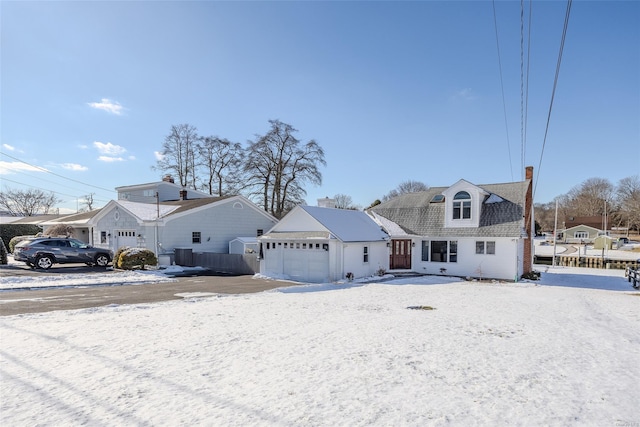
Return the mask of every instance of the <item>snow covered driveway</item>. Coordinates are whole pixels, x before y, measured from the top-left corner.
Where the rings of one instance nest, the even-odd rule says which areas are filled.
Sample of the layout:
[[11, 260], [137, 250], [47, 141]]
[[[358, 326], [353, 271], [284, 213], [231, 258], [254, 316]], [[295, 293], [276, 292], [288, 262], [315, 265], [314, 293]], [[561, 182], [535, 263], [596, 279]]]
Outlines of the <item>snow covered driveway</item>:
[[[638, 393], [640, 374], [640, 296], [636, 293], [574, 287], [456, 282], [439, 284], [425, 278], [421, 284], [382, 283], [319, 292], [268, 292], [245, 295], [187, 299], [182, 301], [0, 318], [1, 418], [4, 425], [143, 425], [307, 426], [540, 425], [636, 425], [640, 420]], [[407, 310], [407, 306], [432, 306], [435, 310]]]

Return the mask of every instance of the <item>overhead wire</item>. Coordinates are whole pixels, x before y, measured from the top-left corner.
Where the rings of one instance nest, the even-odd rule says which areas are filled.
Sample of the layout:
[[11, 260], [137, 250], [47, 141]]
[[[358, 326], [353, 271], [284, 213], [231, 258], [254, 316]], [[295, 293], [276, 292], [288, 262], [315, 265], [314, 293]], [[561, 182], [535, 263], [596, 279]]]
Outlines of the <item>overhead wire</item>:
[[572, 0], [567, 0], [567, 4], [563, 29], [558, 57], [556, 67], [554, 81], [550, 103], [548, 111], [546, 124], [542, 147], [538, 167], [538, 172], [533, 191], [534, 199], [538, 183], [547, 139], [551, 115], [552, 110], [559, 77], [560, 68], [562, 60], [564, 46], [565, 42], [569, 19], [572, 2]]
[[8, 154], [3, 152], [0, 152], [3, 155], [19, 162], [46, 173], [77, 183], [90, 187], [105, 191], [112, 192], [116, 192], [112, 189], [108, 189], [83, 182], [81, 181], [66, 177], [39, 166], [31, 164]]
[[502, 98], [506, 135], [508, 154], [510, 168], [511, 178], [513, 181], [513, 171], [512, 158], [510, 146], [511, 146], [510, 142], [507, 116], [506, 103], [504, 92], [504, 85], [502, 69], [502, 65], [500, 49], [499, 40], [496, 12], [495, 4], [495, 0], [493, 0], [492, 3], [493, 9], [494, 25], [496, 40], [500, 79]]
[[[68, 194], [63, 193], [57, 190], [55, 191], [44, 188], [40, 186], [24, 183], [26, 182], [20, 182], [3, 177], [2, 180], [29, 187], [57, 193], [68, 196], [72, 197], [77, 198], [77, 196], [72, 196]], [[79, 192], [83, 191], [57, 182], [51, 181], [47, 181], [47, 184], [54, 184], [58, 187], [62, 187]], [[21, 170], [14, 170], [13, 173], [23, 175], [29, 178], [34, 179], [39, 179]], [[104, 199], [94, 198], [94, 201], [107, 202], [111, 199], [107, 195], [106, 200]], [[104, 196], [104, 193], [102, 193], [97, 196]], [[98, 193], [91, 193], [95, 195]]]

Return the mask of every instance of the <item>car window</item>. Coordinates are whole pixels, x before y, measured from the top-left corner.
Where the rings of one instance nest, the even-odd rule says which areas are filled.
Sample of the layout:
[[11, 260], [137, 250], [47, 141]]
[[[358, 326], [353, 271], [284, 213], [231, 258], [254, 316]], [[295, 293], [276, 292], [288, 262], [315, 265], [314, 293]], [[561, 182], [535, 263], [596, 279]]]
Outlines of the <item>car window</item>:
[[72, 241], [68, 241], [71, 247], [76, 248], [82, 248], [85, 246], [83, 242], [72, 240]]

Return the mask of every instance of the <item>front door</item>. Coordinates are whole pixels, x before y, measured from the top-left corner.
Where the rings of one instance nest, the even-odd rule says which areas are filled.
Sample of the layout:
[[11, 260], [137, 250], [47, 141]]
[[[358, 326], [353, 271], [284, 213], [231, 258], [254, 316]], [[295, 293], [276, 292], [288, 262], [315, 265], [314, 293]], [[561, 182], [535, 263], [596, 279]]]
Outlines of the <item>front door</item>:
[[411, 269], [411, 255], [412, 241], [409, 239], [395, 240], [391, 240], [390, 267], [391, 270], [400, 269]]

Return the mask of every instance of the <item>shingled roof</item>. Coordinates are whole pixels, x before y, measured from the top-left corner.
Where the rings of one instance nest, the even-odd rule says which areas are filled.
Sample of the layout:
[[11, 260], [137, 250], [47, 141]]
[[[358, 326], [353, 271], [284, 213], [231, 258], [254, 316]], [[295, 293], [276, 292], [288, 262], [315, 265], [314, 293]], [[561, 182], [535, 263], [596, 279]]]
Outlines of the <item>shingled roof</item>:
[[479, 228], [445, 227], [445, 203], [431, 203], [433, 197], [445, 191], [448, 187], [434, 187], [422, 192], [404, 194], [371, 208], [370, 211], [396, 224], [408, 234], [435, 237], [519, 237], [522, 232], [525, 198], [529, 181], [509, 183], [477, 185], [490, 194], [482, 204], [479, 224]]

